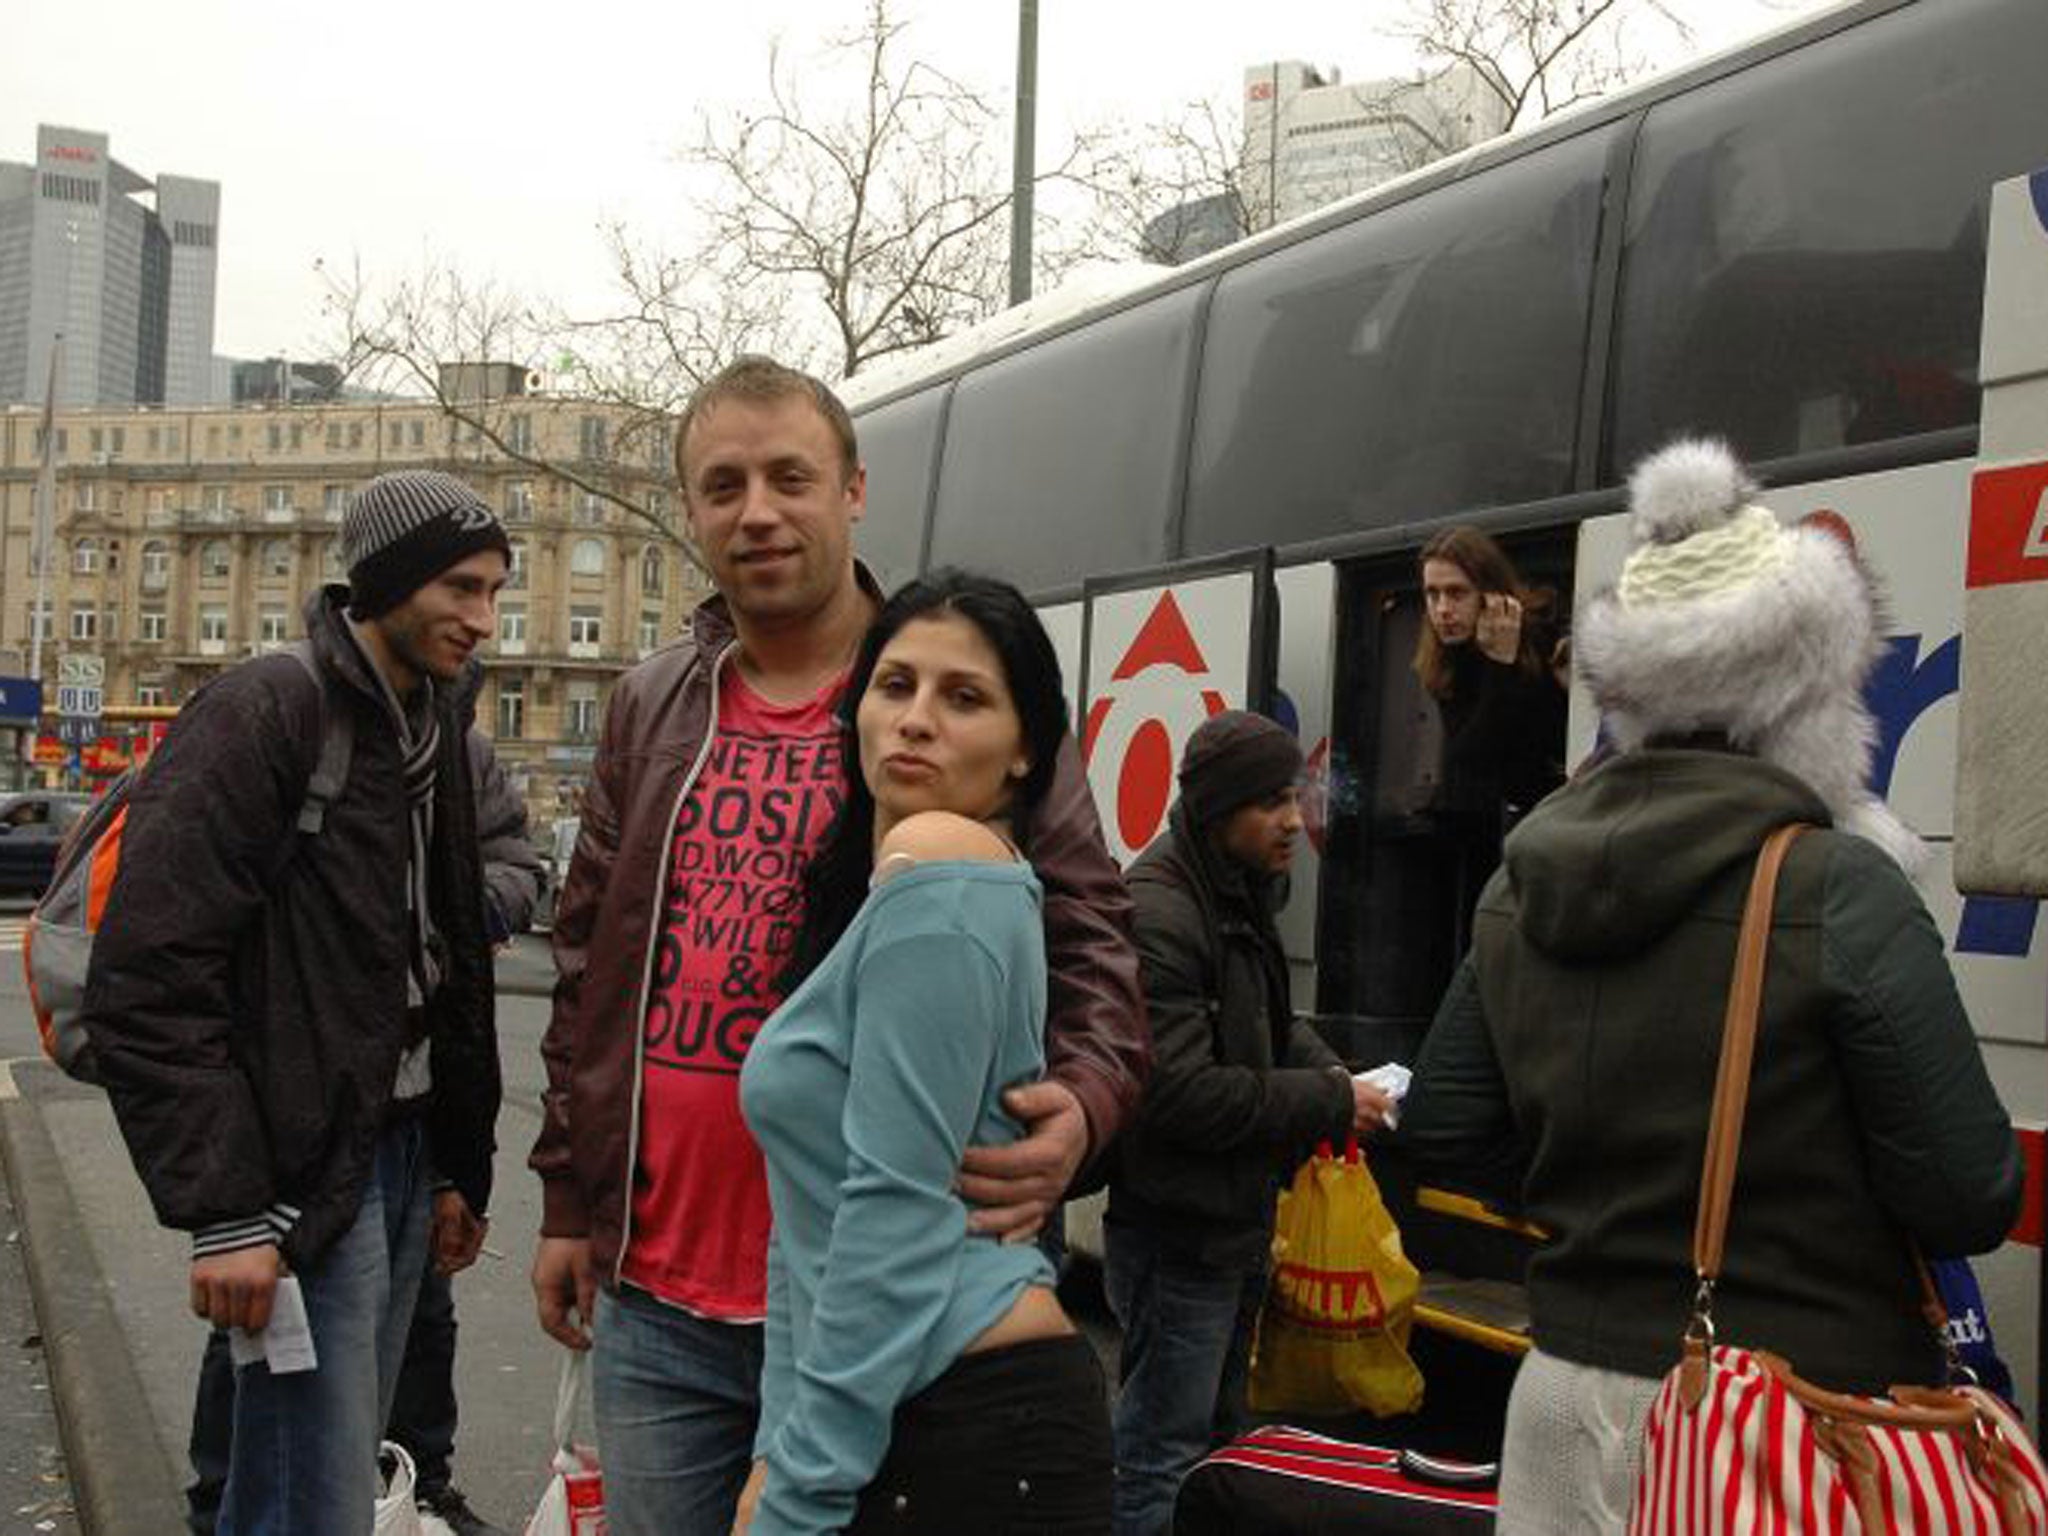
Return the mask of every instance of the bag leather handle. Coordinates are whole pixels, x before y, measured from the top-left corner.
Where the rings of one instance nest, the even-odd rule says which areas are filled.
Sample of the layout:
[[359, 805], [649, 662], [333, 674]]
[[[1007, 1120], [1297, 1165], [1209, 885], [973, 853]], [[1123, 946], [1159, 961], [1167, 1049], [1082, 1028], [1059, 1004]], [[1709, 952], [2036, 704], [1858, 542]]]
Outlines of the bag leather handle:
[[1792, 823], [1772, 831], [1759, 853], [1744, 907], [1726, 1008], [1713, 1105], [1710, 1115], [1693, 1242], [1694, 1267], [1701, 1282], [1711, 1282], [1719, 1275], [1750, 1078], [1778, 878], [1791, 843], [1810, 828], [1806, 823]]
[[[1693, 1242], [1694, 1266], [1704, 1291], [1719, 1277], [1753, 1059], [1777, 884], [1792, 843], [1812, 827], [1805, 823], [1791, 823], [1772, 831], [1760, 850], [1744, 907], [1724, 1019], [1723, 1035], [1703, 1166]], [[1947, 1313], [1916, 1243], [1911, 1251], [1921, 1290], [1923, 1315], [1948, 1351]]]

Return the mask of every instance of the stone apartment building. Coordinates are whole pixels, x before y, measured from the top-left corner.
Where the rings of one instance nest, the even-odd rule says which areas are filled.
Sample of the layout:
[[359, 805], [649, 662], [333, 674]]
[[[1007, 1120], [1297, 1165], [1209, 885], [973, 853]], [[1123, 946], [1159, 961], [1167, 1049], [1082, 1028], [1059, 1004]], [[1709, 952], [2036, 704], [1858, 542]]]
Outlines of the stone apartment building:
[[298, 637], [303, 600], [318, 583], [341, 579], [338, 532], [349, 493], [375, 474], [399, 467], [439, 467], [467, 478], [502, 516], [513, 539], [514, 574], [502, 598], [477, 716], [525, 793], [537, 824], [573, 810], [613, 678], [676, 632], [708, 584], [662, 525], [679, 528], [666, 425], [595, 403], [535, 395], [492, 401], [487, 420], [507, 445], [611, 490], [646, 517], [517, 460], [429, 402], [329, 403], [252, 408], [67, 410], [56, 417], [56, 483], [46, 596], [38, 613], [32, 550], [40, 413], [24, 406], [0, 412], [0, 652], [12, 653], [0, 671], [27, 673], [32, 625], [41, 623], [46, 701], [63, 652], [89, 652], [105, 659], [107, 706], [175, 706], [225, 665]]

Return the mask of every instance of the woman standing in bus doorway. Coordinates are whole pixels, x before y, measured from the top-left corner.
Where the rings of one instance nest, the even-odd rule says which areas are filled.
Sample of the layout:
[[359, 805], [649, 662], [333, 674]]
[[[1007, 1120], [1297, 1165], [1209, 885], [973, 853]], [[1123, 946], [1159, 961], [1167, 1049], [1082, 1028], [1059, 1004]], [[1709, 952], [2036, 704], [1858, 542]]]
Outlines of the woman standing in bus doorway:
[[1440, 711], [1444, 746], [1433, 818], [1451, 856], [1457, 926], [1453, 953], [1462, 956], [1469, 938], [1472, 909], [1485, 882], [1499, 862], [1502, 838], [1520, 817], [1561, 782], [1567, 698], [1552, 666], [1562, 647], [1553, 615], [1555, 596], [1550, 590], [1528, 587], [1498, 543], [1477, 529], [1460, 526], [1432, 536], [1418, 557], [1426, 620], [1418, 635], [1413, 669]]
[[1645, 462], [1631, 482], [1631, 545], [1617, 586], [1580, 609], [1576, 658], [1617, 750], [1529, 814], [1479, 904], [1473, 943], [1425, 1039], [1402, 1120], [1408, 1146], [1435, 1173], [1498, 1187], [1552, 1234], [1527, 1267], [1533, 1342], [1509, 1397], [1498, 1528], [1507, 1534], [1622, 1530], [1644, 1421], [1694, 1303], [1691, 1238], [1740, 915], [1764, 838], [1789, 822], [1819, 827], [1794, 843], [1779, 880], [1725, 1256], [1712, 1310], [1723, 1337], [1783, 1355], [1817, 1385], [1860, 1394], [1943, 1380], [1942, 1352], [1921, 1311], [1911, 1241], [1933, 1258], [1989, 1250], [2005, 1236], [2023, 1193], [2021, 1163], [1930, 918], [1902, 867], [1917, 861], [1919, 841], [1865, 788], [1875, 730], [1860, 690], [1881, 649], [1875, 598], [1843, 527], [1782, 528], [1724, 446], [1682, 442]]
[[847, 754], [860, 771], [804, 882], [804, 912], [787, 979], [795, 988], [752, 1046], [741, 1079], [741, 1105], [765, 1156], [774, 1219], [757, 1459], [734, 1530], [761, 1536], [830, 1532], [1100, 1535], [1109, 1529], [1111, 1462], [1105, 1386], [1098, 1360], [1054, 1299], [1052, 1268], [1040, 1248], [971, 1234], [954, 1181], [965, 1147], [1017, 1140], [1001, 1092], [1043, 1072], [1046, 976], [1040, 885], [1015, 848], [1049, 784], [1068, 726], [1056, 655], [1034, 612], [1010, 585], [943, 571], [904, 587], [882, 607], [858, 654], [848, 684]]

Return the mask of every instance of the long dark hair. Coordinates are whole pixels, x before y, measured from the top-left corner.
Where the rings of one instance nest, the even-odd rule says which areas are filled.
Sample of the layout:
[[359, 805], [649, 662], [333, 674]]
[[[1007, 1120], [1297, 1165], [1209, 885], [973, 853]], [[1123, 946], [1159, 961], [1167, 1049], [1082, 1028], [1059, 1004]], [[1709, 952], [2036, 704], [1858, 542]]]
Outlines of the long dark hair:
[[1026, 842], [1031, 817], [1050, 785], [1069, 727], [1058, 657], [1035, 612], [1016, 588], [998, 579], [944, 567], [906, 584], [885, 602], [861, 642], [839, 710], [841, 743], [849, 771], [847, 797], [802, 876], [803, 916], [789, 962], [778, 980], [784, 996], [812, 971], [847, 928], [865, 898], [872, 866], [875, 801], [861, 771], [856, 717], [882, 651], [902, 628], [916, 620], [955, 614], [970, 623], [996, 653], [1019, 720], [1030, 767], [1015, 788], [1009, 810], [1011, 834], [1021, 848]]
[[[1438, 532], [1426, 542], [1417, 558], [1418, 576], [1432, 559], [1458, 566], [1481, 595], [1505, 594], [1515, 597], [1523, 608], [1523, 625], [1515, 664], [1532, 675], [1541, 675], [1550, 663], [1541, 637], [1549, 633], [1555, 594], [1550, 588], [1531, 588], [1522, 578], [1508, 555], [1492, 537], [1473, 527], [1457, 526]], [[1449, 698], [1453, 685], [1453, 660], [1424, 613], [1412, 665], [1423, 686], [1437, 699]]]

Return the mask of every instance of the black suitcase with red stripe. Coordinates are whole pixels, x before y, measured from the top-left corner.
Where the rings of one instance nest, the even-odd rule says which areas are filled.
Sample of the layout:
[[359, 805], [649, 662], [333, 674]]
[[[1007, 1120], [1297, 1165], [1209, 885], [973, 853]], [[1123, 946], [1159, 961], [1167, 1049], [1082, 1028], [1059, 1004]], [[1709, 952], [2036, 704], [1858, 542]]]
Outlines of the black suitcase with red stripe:
[[1493, 1530], [1496, 1505], [1494, 1464], [1445, 1461], [1395, 1449], [1338, 1440], [1277, 1424], [1258, 1429], [1211, 1454], [1185, 1478], [1176, 1503], [1174, 1536], [1393, 1536], [1397, 1533], [1487, 1533]]

